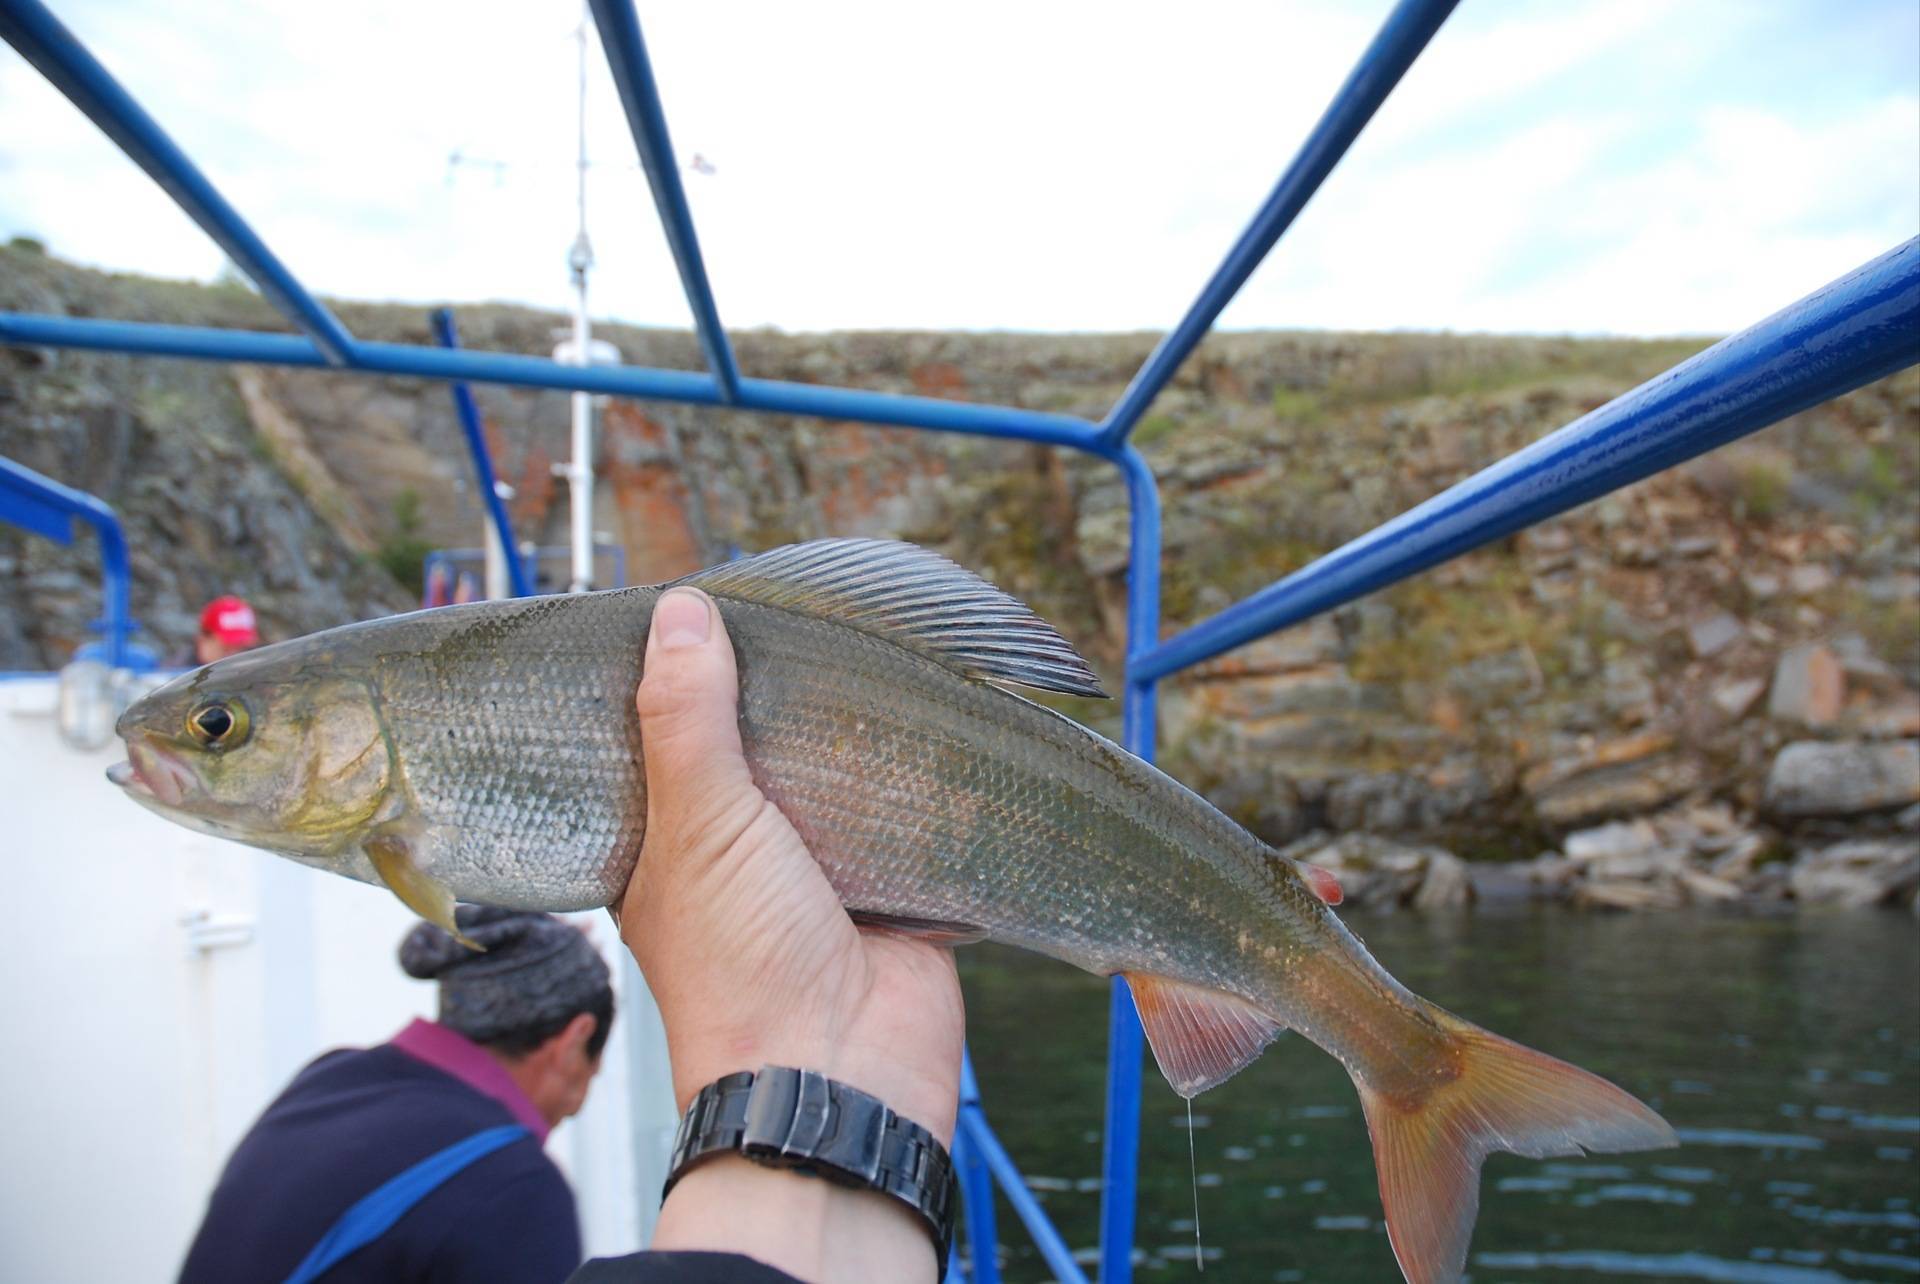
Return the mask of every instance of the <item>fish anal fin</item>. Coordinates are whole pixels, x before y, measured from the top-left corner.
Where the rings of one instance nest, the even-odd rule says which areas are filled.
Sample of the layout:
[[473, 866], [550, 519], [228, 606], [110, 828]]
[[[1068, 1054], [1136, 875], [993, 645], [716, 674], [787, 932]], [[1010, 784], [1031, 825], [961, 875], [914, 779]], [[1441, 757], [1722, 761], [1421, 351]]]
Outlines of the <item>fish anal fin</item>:
[[975, 943], [987, 937], [987, 929], [966, 923], [901, 916], [849, 909], [849, 916], [859, 927], [895, 933], [945, 946], [957, 946]]
[[1310, 888], [1323, 903], [1329, 906], [1339, 906], [1345, 897], [1337, 876], [1327, 868], [1304, 862], [1297, 862], [1297, 869]]
[[362, 841], [362, 848], [382, 880], [401, 902], [425, 919], [446, 931], [462, 944], [477, 952], [483, 952], [485, 948], [461, 932], [455, 919], [455, 900], [450, 890], [421, 869], [414, 855], [412, 843], [403, 835], [385, 832]]
[[1655, 1149], [1678, 1144], [1672, 1129], [1648, 1107], [1611, 1083], [1571, 1065], [1489, 1033], [1431, 1006], [1428, 1014], [1454, 1037], [1445, 1056], [1449, 1072], [1434, 1075], [1418, 1094], [1381, 1091], [1355, 1075], [1372, 1141], [1389, 1238], [1397, 1260], [1409, 1284], [1454, 1284], [1462, 1275], [1478, 1206], [1479, 1175], [1484, 1158], [1496, 1149], [1534, 1158]]
[[1139, 1016], [1160, 1070], [1177, 1093], [1188, 1099], [1223, 1081], [1250, 1063], [1285, 1027], [1240, 996], [1145, 973], [1125, 973]]
[[719, 597], [756, 603], [835, 622], [886, 639], [969, 678], [1075, 695], [1105, 697], [1095, 673], [1067, 640], [1019, 600], [940, 555], [909, 543], [868, 539], [833, 539], [786, 546], [703, 570], [681, 580]]

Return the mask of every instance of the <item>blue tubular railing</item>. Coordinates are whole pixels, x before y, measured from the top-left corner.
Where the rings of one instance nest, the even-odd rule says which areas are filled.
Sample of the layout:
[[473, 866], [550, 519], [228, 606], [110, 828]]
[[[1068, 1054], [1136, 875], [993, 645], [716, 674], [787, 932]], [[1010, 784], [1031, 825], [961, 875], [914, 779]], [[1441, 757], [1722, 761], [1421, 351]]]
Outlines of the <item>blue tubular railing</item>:
[[1123, 441], [1227, 305], [1301, 211], [1451, 12], [1459, 0], [1400, 0], [1260, 209], [1178, 325], [1163, 338], [1102, 424], [1103, 441], [1112, 445]]
[[113, 509], [97, 498], [54, 481], [8, 459], [0, 458], [0, 521], [10, 522], [63, 545], [73, 542], [73, 522], [77, 519], [91, 525], [99, 541], [103, 566], [103, 616], [93, 624], [105, 637], [107, 662], [114, 668], [128, 667], [130, 660], [129, 638], [135, 627], [130, 610], [130, 572], [127, 547], [120, 523]]
[[[1045, 1263], [1061, 1284], [1088, 1284], [1087, 1278], [1073, 1258], [1072, 1252], [1053, 1226], [988, 1123], [980, 1101], [969, 1055], [963, 1053], [961, 1097], [956, 1123], [956, 1139], [963, 1138], [967, 1162], [981, 1166], [990, 1173], [1029, 1232]], [[974, 1284], [994, 1284], [998, 1277], [997, 1265], [993, 1260], [993, 1240], [972, 1238], [977, 1215], [983, 1237], [992, 1235], [992, 1189], [981, 1191], [976, 1175], [974, 1186], [962, 1186], [968, 1200], [969, 1245], [974, 1267]]]
[[1129, 675], [1146, 680], [1161, 677], [1300, 621], [1662, 470], [1920, 360], [1920, 239], [1909, 241], [1751, 328], [1738, 333], [1135, 659]]
[[38, 0], [7, 0], [0, 4], [0, 35], [145, 170], [253, 281], [267, 299], [310, 335], [330, 364], [349, 365], [353, 340], [337, 319], [304, 288], [178, 147], [113, 77]]
[[[362, 372], [556, 389], [718, 407], [727, 405], [711, 375], [631, 366], [582, 367], [524, 355], [358, 341], [354, 348], [354, 368]], [[741, 379], [735, 408], [1027, 440], [1092, 450], [1098, 429], [1087, 419], [996, 406], [757, 379]], [[142, 355], [315, 368], [327, 363], [311, 341], [301, 336], [0, 312], [0, 344], [109, 351]]]
[[[532, 596], [533, 586], [512, 534], [511, 522], [499, 489], [489, 450], [484, 438], [480, 416], [470, 390], [465, 382], [456, 381], [451, 386], [457, 417], [475, 467], [477, 486], [507, 570], [512, 593], [517, 597]], [[451, 308], [439, 308], [432, 313], [432, 323], [437, 340], [445, 349], [456, 350], [460, 347], [457, 328]]]
[[[1150, 761], [1154, 752], [1156, 683], [1175, 671], [1467, 551], [1920, 359], [1920, 243], [1908, 243], [1177, 637], [1160, 642], [1160, 510], [1155, 478], [1127, 434], [1331, 170], [1452, 9], [1454, 0], [1401, 0], [1250, 225], [1182, 320], [1144, 363], [1104, 423], [1012, 408], [741, 378], [719, 321], [637, 22], [627, 0], [590, 0], [712, 373], [566, 365], [535, 357], [352, 341], [268, 252], [148, 118], [35, 0], [0, 0], [0, 29], [199, 221], [311, 337], [0, 313], [0, 343], [95, 349], [157, 356], [314, 367], [343, 362], [361, 372], [561, 389], [1027, 440], [1089, 451], [1122, 470], [1131, 505], [1124, 719], [1126, 747]], [[1112, 983], [1100, 1239], [1100, 1284], [1130, 1281], [1144, 1040], [1125, 983]], [[955, 1140], [976, 1284], [995, 1284], [992, 1180], [997, 1180], [1051, 1268], [1070, 1284], [1086, 1280], [986, 1122], [968, 1060]], [[109, 620], [125, 620], [125, 548], [109, 512], [99, 505], [109, 582]], [[46, 504], [21, 502], [28, 526], [41, 530], [55, 520]]]
[[733, 352], [718, 315], [651, 67], [631, 0], [590, 0], [592, 13], [676, 264], [707, 360], [723, 402], [738, 402], [740, 377]]
[[[967, 1244], [972, 1267], [971, 1284], [999, 1284], [996, 1219], [993, 1176], [970, 1136], [975, 1127], [985, 1125], [970, 1054], [963, 1049], [960, 1097], [955, 1128], [953, 1158], [962, 1194]], [[949, 1270], [950, 1284], [959, 1284], [958, 1270]], [[970, 1121], [977, 1115], [980, 1125]]]

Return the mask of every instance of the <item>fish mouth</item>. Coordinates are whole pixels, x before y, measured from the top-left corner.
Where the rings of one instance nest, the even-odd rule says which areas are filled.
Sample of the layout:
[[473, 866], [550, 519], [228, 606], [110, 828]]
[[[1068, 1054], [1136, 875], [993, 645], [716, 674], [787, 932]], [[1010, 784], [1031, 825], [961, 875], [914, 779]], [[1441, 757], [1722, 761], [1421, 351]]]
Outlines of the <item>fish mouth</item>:
[[180, 806], [193, 783], [192, 773], [183, 762], [146, 742], [128, 740], [129, 760], [112, 765], [105, 773], [109, 781], [139, 799], [146, 799], [168, 807]]

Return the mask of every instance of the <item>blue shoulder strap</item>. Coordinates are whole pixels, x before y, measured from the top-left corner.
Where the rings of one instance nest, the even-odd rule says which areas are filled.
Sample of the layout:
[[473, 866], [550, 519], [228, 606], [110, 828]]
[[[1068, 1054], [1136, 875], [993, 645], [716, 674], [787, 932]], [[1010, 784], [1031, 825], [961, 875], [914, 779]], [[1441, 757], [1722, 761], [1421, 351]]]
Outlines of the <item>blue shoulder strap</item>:
[[321, 1238], [284, 1284], [309, 1284], [347, 1256], [380, 1237], [421, 1200], [476, 1161], [528, 1134], [528, 1130], [517, 1123], [492, 1127], [472, 1135], [414, 1164], [350, 1206]]

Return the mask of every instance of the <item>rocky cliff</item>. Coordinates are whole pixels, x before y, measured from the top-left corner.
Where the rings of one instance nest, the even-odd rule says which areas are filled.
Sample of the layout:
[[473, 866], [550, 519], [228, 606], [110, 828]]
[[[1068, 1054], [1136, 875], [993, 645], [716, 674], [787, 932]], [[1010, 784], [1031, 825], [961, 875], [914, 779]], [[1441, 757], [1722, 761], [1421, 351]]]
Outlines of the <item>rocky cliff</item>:
[[[1435, 862], [1413, 848], [1340, 854], [1316, 833], [1380, 833], [1477, 857], [1535, 857], [1536, 887], [1655, 886], [1661, 898], [1791, 890], [1787, 856], [1920, 823], [1920, 371], [1911, 370], [1322, 619], [1238, 651], [1167, 687], [1164, 744], [1167, 764], [1276, 843], [1306, 841], [1365, 884], [1379, 858], [1403, 867], [1377, 887], [1411, 898]], [[0, 453], [105, 497], [125, 516], [136, 562], [135, 610], [159, 644], [184, 646], [198, 602], [221, 590], [253, 597], [272, 633], [292, 634], [405, 605], [422, 551], [478, 543], [480, 519], [449, 396], [437, 383], [38, 351], [0, 352]], [[1667, 367], [1701, 342], [1267, 332], [1213, 336], [1156, 405], [1137, 436], [1164, 487], [1168, 628], [1201, 618]], [[826, 534], [900, 535], [939, 547], [1034, 603], [1113, 675], [1120, 659], [1126, 508], [1118, 476], [1102, 462], [1025, 445], [674, 406], [613, 402], [604, 411], [596, 527], [626, 549], [631, 580], [657, 580], [740, 550]], [[1152, 335], [740, 334], [741, 365], [756, 375], [1101, 415], [1152, 345]], [[282, 329], [249, 291], [101, 275], [16, 247], [0, 249], [0, 308]], [[0, 532], [0, 668], [58, 663], [97, 612], [91, 552]], [[558, 544], [565, 536], [566, 395], [476, 389], [521, 538]], [[487, 304], [459, 309], [463, 341], [477, 348], [546, 353], [560, 317]], [[698, 369], [690, 335], [610, 326], [598, 331], [634, 363]], [[341, 304], [342, 319], [366, 338], [430, 343], [424, 310]], [[1896, 847], [1889, 895], [1920, 880]], [[1113, 710], [1078, 706], [1068, 711], [1112, 731]], [[1603, 828], [1646, 816], [1644, 832]]]

